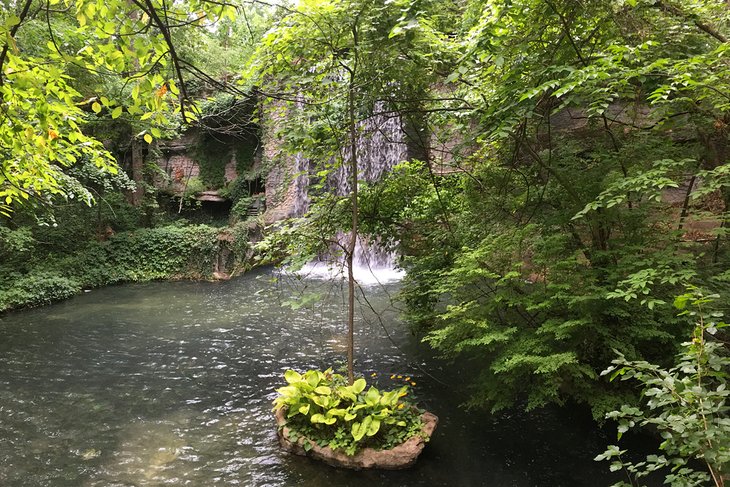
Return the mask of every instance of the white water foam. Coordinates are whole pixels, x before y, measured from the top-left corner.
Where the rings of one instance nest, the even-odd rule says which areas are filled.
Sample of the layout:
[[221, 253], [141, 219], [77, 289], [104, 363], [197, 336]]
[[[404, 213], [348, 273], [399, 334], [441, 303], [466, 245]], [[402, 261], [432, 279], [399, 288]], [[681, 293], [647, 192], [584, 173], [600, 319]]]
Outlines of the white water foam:
[[[357, 264], [353, 268], [354, 278], [359, 285], [368, 287], [382, 285], [401, 281], [405, 275], [405, 271], [394, 267], [388, 268], [373, 268]], [[296, 274], [306, 279], [323, 280], [344, 280], [348, 278], [347, 268], [340, 262], [332, 262], [317, 261], [304, 265]]]
[[[407, 158], [407, 147], [400, 117], [396, 114], [387, 112], [384, 102], [377, 102], [374, 107], [374, 114], [357, 125], [359, 134], [356, 145], [359, 180], [371, 183], [378, 181], [396, 165]], [[403, 278], [405, 272], [397, 267], [395, 260], [397, 256], [395, 252], [386, 250], [376, 241], [369, 241], [359, 236], [356, 245], [354, 263], [354, 278], [362, 285], [374, 285], [397, 281]], [[294, 182], [296, 198], [294, 207], [297, 216], [305, 215], [309, 205], [309, 197], [308, 193], [310, 161], [298, 153], [294, 160], [297, 176]], [[307, 264], [298, 274], [305, 277], [320, 279], [347, 278], [347, 271], [343, 262], [329, 262], [324, 259]], [[332, 193], [342, 196], [350, 195], [351, 189], [351, 169], [348, 161], [351, 157], [351, 151], [348, 146], [343, 152], [345, 161], [328, 177], [327, 186]], [[339, 234], [340, 247], [344, 247], [349, 240], [349, 234]]]

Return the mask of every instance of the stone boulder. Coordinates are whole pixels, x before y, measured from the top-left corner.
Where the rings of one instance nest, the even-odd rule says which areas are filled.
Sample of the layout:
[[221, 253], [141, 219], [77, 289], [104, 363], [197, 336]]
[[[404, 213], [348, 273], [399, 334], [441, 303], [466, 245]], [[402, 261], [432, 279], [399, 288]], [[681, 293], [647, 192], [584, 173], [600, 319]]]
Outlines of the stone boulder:
[[[324, 462], [332, 466], [359, 470], [364, 469], [380, 469], [391, 470], [404, 469], [413, 466], [425, 446], [426, 439], [431, 437], [438, 423], [438, 417], [431, 413], [425, 411], [421, 417], [423, 424], [422, 435], [413, 436], [403, 443], [389, 450], [377, 450], [370, 448], [365, 448], [359, 451], [353, 456], [349, 456], [340, 450], [335, 451], [328, 447], [322, 447], [307, 438], [299, 437], [295, 443], [289, 440], [289, 429], [286, 425], [285, 413], [283, 409], [278, 409], [275, 414], [280, 445], [285, 450], [298, 455], [307, 456]], [[306, 442], [310, 443], [311, 448], [308, 452], [303, 448]]]

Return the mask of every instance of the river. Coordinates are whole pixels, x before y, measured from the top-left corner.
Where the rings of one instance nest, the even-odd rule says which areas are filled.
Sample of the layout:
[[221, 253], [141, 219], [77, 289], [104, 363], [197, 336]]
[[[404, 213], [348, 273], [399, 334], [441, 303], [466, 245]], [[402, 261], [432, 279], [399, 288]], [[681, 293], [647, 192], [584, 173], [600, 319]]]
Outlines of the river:
[[[484, 412], [467, 413], [459, 404], [464, 400], [462, 373], [431, 355], [398, 319], [390, 299], [398, 284], [367, 288], [368, 299], [377, 313], [365, 306], [358, 319], [356, 341], [357, 369], [370, 381], [382, 387], [395, 387], [409, 376], [422, 405], [441, 417], [438, 429], [414, 468], [397, 472], [339, 470], [279, 451], [270, 408], [275, 388], [282, 384], [284, 370], [340, 365], [344, 354], [345, 302], [340, 284], [309, 280], [294, 287], [274, 281], [271, 271], [262, 270], [225, 282], [162, 282], [120, 285], [91, 291], [57, 305], [0, 316], [0, 486], [202, 486], [225, 485], [258, 486], [395, 486], [596, 487], [612, 483], [607, 464], [591, 460], [613, 439], [597, 428], [584, 410], [567, 408], [491, 415]], [[296, 309], [284, 305], [302, 290], [320, 293], [320, 298]]]

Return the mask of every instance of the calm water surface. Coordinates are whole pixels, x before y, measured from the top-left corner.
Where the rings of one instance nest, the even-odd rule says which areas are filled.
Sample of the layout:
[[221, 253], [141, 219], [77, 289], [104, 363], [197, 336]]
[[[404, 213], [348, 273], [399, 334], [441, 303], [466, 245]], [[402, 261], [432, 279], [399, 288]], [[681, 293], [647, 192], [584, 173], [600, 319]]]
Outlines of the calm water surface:
[[493, 416], [482, 413], [468, 415], [459, 407], [462, 374], [433, 358], [397, 319], [388, 297], [398, 286], [368, 289], [369, 300], [382, 319], [366, 309], [359, 318], [357, 340], [358, 369], [382, 387], [393, 386], [392, 374], [402, 374], [417, 382], [415, 393], [442, 421], [415, 468], [399, 472], [353, 472], [336, 469], [278, 450], [270, 403], [286, 369], [325, 368], [342, 361], [345, 306], [340, 287], [312, 282], [306, 288], [323, 293], [322, 301], [294, 310], [282, 304], [299, 291], [272, 282], [272, 274], [260, 271], [227, 282], [211, 283], [174, 282], [125, 285], [96, 290], [57, 305], [0, 316], [0, 486], [202, 486], [225, 485], [260, 486], [605, 486], [611, 482], [606, 465], [591, 460], [609, 442], [582, 411], [554, 410]]

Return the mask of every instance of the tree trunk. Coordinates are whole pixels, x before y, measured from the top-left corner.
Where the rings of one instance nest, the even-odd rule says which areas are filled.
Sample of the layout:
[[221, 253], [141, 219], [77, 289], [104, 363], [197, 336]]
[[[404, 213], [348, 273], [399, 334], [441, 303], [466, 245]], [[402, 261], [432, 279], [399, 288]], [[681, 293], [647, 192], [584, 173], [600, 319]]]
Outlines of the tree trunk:
[[356, 90], [355, 81], [358, 64], [358, 58], [357, 51], [358, 47], [357, 18], [352, 27], [354, 54], [353, 64], [349, 70], [348, 103], [348, 125], [350, 152], [350, 162], [352, 182], [351, 198], [352, 210], [352, 223], [350, 239], [346, 254], [346, 258], [348, 274], [348, 324], [347, 347], [347, 367], [348, 381], [351, 386], [354, 381], [354, 324], [355, 302], [355, 283], [353, 262], [358, 232], [358, 172], [357, 139], [355, 116], [355, 100]]
[[358, 172], [356, 138], [356, 129], [354, 117], [354, 76], [351, 76], [348, 94], [348, 107], [350, 147], [350, 159], [352, 182], [351, 200], [352, 208], [352, 223], [350, 239], [346, 255], [348, 275], [348, 325], [347, 348], [347, 371], [349, 384], [353, 384], [354, 380], [354, 332], [355, 290], [354, 267], [353, 263], [358, 231]]
[[[131, 154], [132, 178], [135, 183], [135, 188], [131, 196], [131, 202], [133, 206], [138, 207], [141, 205], [144, 197], [144, 157], [141, 144], [133, 135], [131, 142]], [[134, 8], [129, 14], [129, 18], [134, 21], [140, 19], [140, 12]], [[138, 59], [134, 58], [131, 62], [135, 72], [139, 72], [140, 67]], [[134, 37], [130, 37], [130, 48], [133, 52], [135, 47]], [[133, 0], [128, 0], [127, 5], [134, 6]]]
[[132, 194], [132, 204], [136, 207], [140, 206], [144, 197], [144, 157], [141, 144], [134, 138], [131, 143], [132, 163], [132, 179], [134, 180], [136, 187]]

